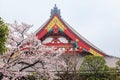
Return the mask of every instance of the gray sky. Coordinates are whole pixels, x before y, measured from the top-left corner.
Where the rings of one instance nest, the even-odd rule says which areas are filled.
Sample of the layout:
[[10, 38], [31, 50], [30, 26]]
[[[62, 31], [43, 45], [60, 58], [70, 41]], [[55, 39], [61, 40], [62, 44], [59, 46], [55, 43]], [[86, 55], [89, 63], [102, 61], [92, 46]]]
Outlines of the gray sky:
[[57, 4], [57, 6], [60, 10], [61, 8], [61, 15], [64, 20], [68, 23], [78, 32], [96, 46], [108, 54], [111, 55], [115, 56], [120, 57], [120, 0], [0, 0], [0, 15], [6, 22], [11, 23], [13, 23], [15, 19], [16, 20], [20, 23], [23, 22], [34, 25], [31, 31], [35, 31], [36, 30], [48, 19], [50, 15], [50, 11], [54, 6], [54, 4]]

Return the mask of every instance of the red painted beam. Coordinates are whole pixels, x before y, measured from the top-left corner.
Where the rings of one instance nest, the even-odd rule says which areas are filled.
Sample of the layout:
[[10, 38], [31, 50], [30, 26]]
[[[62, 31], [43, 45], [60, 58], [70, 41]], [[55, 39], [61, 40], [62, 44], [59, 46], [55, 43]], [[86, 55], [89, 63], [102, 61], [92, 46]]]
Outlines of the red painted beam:
[[[76, 41], [76, 39], [79, 39], [77, 37], [68, 30], [66, 29], [64, 32], [74, 41]], [[89, 50], [89, 46], [88, 46], [84, 43], [83, 42], [83, 41], [78, 40], [78, 46], [86, 49], [87, 50]]]
[[44, 29], [42, 31], [37, 34], [37, 38], [40, 39], [48, 32], [46, 31], [48, 30]]

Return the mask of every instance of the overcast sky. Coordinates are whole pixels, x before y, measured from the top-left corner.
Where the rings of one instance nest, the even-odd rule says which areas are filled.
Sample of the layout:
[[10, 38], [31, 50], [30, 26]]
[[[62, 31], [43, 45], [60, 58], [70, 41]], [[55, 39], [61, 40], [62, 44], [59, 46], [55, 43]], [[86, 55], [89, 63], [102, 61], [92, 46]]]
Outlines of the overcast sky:
[[120, 0], [0, 0], [0, 17], [2, 17], [6, 22], [10, 23], [14, 23], [15, 19], [16, 20], [20, 23], [23, 22], [34, 25], [32, 29], [30, 30], [33, 31], [33, 32], [39, 28], [45, 21], [49, 19], [50, 15], [50, 11], [54, 6], [54, 4], [57, 4], [57, 6], [60, 10], [61, 8], [61, 15], [64, 20], [68, 23], [78, 32], [96, 46], [108, 54], [111, 55], [115, 56], [120, 57]]

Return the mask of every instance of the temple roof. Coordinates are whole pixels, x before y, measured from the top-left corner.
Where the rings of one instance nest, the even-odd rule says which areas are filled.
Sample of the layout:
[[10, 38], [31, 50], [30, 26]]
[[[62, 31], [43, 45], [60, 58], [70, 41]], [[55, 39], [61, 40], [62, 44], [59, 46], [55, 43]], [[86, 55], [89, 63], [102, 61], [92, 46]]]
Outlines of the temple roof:
[[106, 52], [104, 52], [100, 49], [94, 45], [86, 39], [75, 30], [63, 19], [61, 17], [60, 13], [60, 9], [58, 9], [56, 5], [55, 5], [53, 9], [51, 9], [51, 15], [49, 19], [34, 33], [37, 35], [38, 39], [42, 38], [52, 27], [53, 29], [53, 26], [57, 24], [62, 31], [67, 35], [74, 41], [77, 43], [78, 43], [79, 48], [82, 48], [86, 50], [96, 56], [108, 56], [108, 55], [104, 53]]

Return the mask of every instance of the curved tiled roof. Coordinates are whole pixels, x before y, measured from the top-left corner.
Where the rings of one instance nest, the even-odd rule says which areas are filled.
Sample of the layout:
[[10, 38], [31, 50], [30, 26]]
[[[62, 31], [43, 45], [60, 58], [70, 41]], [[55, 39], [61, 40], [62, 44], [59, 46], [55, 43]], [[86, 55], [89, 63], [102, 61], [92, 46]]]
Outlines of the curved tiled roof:
[[59, 19], [63, 24], [64, 25], [70, 30], [80, 39], [86, 44], [90, 47], [94, 49], [95, 51], [99, 52], [105, 56], [110, 56], [108, 55], [100, 49], [94, 45], [86, 39], [81, 35], [74, 29], [63, 19], [61, 18], [59, 10], [56, 6], [56, 4], [53, 10], [52, 8], [52, 12], [53, 11], [51, 15], [52, 15], [40, 28], [35, 31], [36, 36], [40, 31], [41, 33], [42, 29], [46, 27], [50, 22], [53, 18], [55, 16], [57, 16]]

